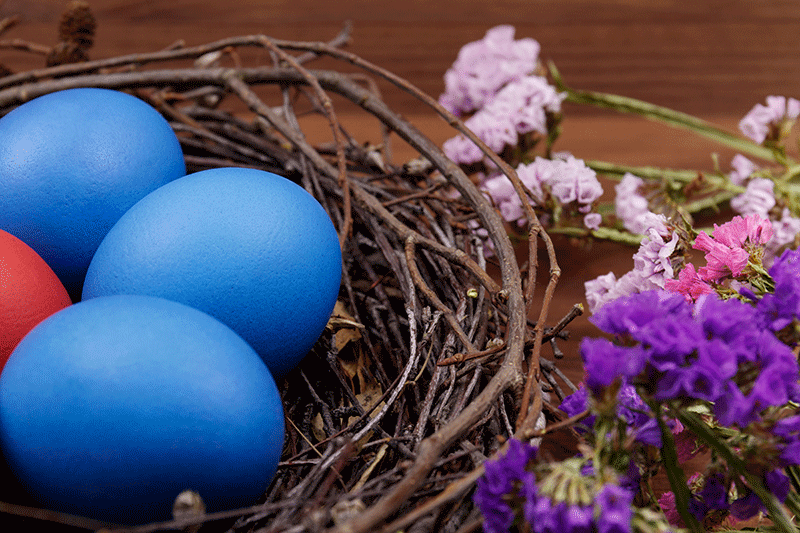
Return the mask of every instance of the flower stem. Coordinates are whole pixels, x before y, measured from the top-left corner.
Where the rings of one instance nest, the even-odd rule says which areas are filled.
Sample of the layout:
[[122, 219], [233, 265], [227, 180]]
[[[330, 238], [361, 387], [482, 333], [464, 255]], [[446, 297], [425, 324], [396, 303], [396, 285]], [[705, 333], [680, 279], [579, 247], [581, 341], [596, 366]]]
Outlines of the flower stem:
[[[759, 498], [765, 506], [775, 526], [784, 533], [798, 533], [778, 500], [764, 485], [760, 477], [748, 471], [746, 463], [734, 453], [730, 447], [716, 436], [706, 423], [701, 420], [695, 413], [679, 409], [675, 414], [682, 424], [696, 435], [723, 458], [728, 465], [739, 473], [744, 478], [751, 489]], [[791, 499], [790, 504], [795, 501]]]
[[617, 95], [591, 91], [583, 91], [572, 89], [566, 86], [552, 61], [548, 67], [558, 90], [566, 94], [566, 101], [578, 104], [612, 109], [620, 112], [635, 114], [679, 128], [685, 129], [742, 153], [765, 160], [781, 163], [774, 150], [765, 147], [721, 129], [699, 118], [667, 108], [636, 99]]

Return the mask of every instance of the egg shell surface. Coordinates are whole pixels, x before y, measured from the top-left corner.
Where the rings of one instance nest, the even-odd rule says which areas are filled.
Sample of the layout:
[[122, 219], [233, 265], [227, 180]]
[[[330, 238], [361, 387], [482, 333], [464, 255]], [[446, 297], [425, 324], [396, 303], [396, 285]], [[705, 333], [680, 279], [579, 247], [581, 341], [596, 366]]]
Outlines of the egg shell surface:
[[154, 189], [185, 174], [186, 170], [180, 143], [167, 122], [154, 108], [138, 98], [119, 91], [94, 88], [78, 88], [51, 93], [24, 103], [0, 119], [0, 228], [13, 234], [28, 244], [52, 267], [74, 299], [79, 297], [84, 276], [93, 255], [106, 233], [126, 210]]
[[36, 325], [44, 319], [59, 310], [71, 305], [72, 301], [63, 285], [47, 263], [32, 249], [19, 239], [7, 232], [0, 230], [0, 371], [20, 340]]
[[284, 418], [281, 400], [272, 375], [252, 348], [229, 328], [201, 311], [160, 298], [126, 295], [92, 299], [61, 310], [37, 325], [14, 350], [0, 378], [0, 444], [11, 470], [44, 507], [120, 524], [133, 524], [170, 519], [174, 498], [185, 489], [197, 490], [211, 512], [256, 504], [276, 471], [284, 440]]
[[162, 297], [195, 307], [217, 318], [242, 336], [261, 355], [277, 380], [297, 365], [313, 346], [327, 323], [337, 298], [341, 279], [342, 260], [338, 237], [330, 218], [316, 199], [300, 186], [285, 178], [265, 171], [243, 168], [219, 168], [194, 173], [167, 184], [146, 196], [121, 217], [102, 242], [88, 270], [83, 293], [84, 299], [113, 294], [143, 294]]

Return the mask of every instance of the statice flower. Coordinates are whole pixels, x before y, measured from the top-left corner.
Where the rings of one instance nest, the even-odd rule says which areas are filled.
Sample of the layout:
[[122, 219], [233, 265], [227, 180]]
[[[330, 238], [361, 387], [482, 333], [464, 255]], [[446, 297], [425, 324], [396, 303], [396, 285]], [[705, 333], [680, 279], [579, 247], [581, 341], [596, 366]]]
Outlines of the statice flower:
[[730, 205], [733, 210], [743, 215], [756, 214], [764, 218], [769, 218], [768, 212], [777, 204], [774, 195], [774, 182], [766, 178], [751, 178], [747, 184], [745, 192], [736, 196], [730, 200]]
[[774, 263], [769, 270], [769, 274], [774, 283], [774, 292], [765, 294], [756, 304], [762, 318], [764, 327], [775, 333], [785, 330], [786, 340], [795, 345], [797, 334], [786, 329], [797, 323], [800, 318], [800, 251], [794, 250], [786, 250]]
[[626, 173], [623, 178], [615, 187], [615, 211], [617, 216], [622, 222], [625, 229], [636, 234], [645, 234], [649, 229], [654, 228], [661, 234], [667, 234], [666, 221], [664, 215], [654, 213], [649, 210], [648, 201], [639, 191], [644, 183], [642, 179], [630, 173]]
[[737, 216], [727, 223], [720, 226], [715, 225], [711, 235], [701, 230], [696, 239], [693, 248], [704, 251], [707, 265], [698, 270], [699, 276], [706, 281], [718, 282], [725, 278], [730, 277], [737, 278], [744, 270], [753, 254], [757, 255], [756, 260], [760, 263], [760, 257], [763, 252], [763, 246], [772, 238], [773, 232], [770, 220], [761, 218], [758, 214], [752, 214], [744, 217]]
[[489, 533], [508, 532], [515, 519], [516, 513], [509, 502], [523, 490], [525, 485], [535, 485], [535, 479], [532, 473], [528, 471], [529, 464], [536, 459], [537, 448], [515, 439], [510, 439], [506, 454], [493, 461], [485, 461], [484, 466], [484, 474], [477, 482], [477, 486], [473, 499], [484, 517], [484, 530]]
[[744, 427], [758, 419], [765, 409], [784, 405], [798, 397], [798, 365], [791, 349], [762, 327], [758, 308], [735, 299], [721, 300], [712, 295], [701, 297], [694, 306], [677, 293], [652, 291], [618, 299], [604, 306], [591, 319], [602, 331], [633, 341], [633, 345], [619, 346], [604, 339], [584, 340], [581, 348], [587, 374], [586, 381], [601, 386], [617, 378], [644, 386], [654, 399], [708, 402], [720, 424]]
[[773, 236], [765, 245], [763, 262], [765, 266], [769, 267], [785, 247], [794, 245], [800, 233], [800, 218], [794, 217], [788, 208], [783, 208], [780, 220], [772, 220]]
[[508, 25], [501, 25], [488, 30], [483, 39], [465, 44], [459, 52], [456, 61], [445, 74], [445, 91], [439, 98], [440, 103], [451, 112], [458, 116], [480, 109], [493, 100], [498, 91], [507, 84], [530, 74], [536, 69], [540, 50], [540, 44], [530, 37], [514, 41], [515, 27]]
[[594, 313], [605, 304], [618, 298], [640, 292], [665, 288], [667, 282], [675, 276], [671, 258], [676, 249], [679, 239], [677, 232], [666, 232], [666, 236], [655, 228], [649, 228], [641, 242], [639, 248], [633, 257], [635, 267], [618, 279], [613, 272], [588, 281], [584, 284], [586, 298], [590, 312]]
[[[649, 408], [636, 391], [635, 387], [627, 383], [623, 383], [617, 395], [617, 404], [616, 408], [618, 417], [626, 423], [629, 434], [637, 441], [645, 445], [661, 447], [661, 437], [658, 425]], [[569, 416], [573, 416], [590, 408], [589, 390], [585, 384], [581, 384], [575, 392], [565, 398], [558, 408]], [[593, 425], [596, 418], [593, 414], [584, 419], [581, 427]]]
[[[547, 134], [547, 113], [560, 113], [561, 103], [566, 94], [560, 94], [541, 76], [525, 76], [518, 80], [513, 81], [501, 89], [493, 99], [463, 123], [494, 152], [500, 155], [507, 146], [517, 145], [520, 136], [532, 132]], [[485, 156], [476, 145], [464, 135], [460, 134], [443, 142], [443, 152], [456, 163], [468, 165], [480, 162]]]
[[610, 484], [606, 484], [598, 493], [596, 499], [596, 505], [600, 510], [596, 523], [597, 533], [630, 533], [631, 529], [631, 519], [633, 515], [633, 510], [632, 505], [634, 496], [632, 492], [621, 487]]
[[714, 294], [714, 288], [705, 280], [701, 278], [693, 264], [687, 263], [678, 275], [678, 279], [666, 280], [664, 289], [681, 294], [689, 301], [694, 301], [704, 294]]
[[[599, 226], [598, 214], [589, 212], [594, 202], [599, 198], [603, 191], [594, 171], [587, 167], [584, 162], [569, 155], [552, 159], [538, 157], [529, 164], [522, 164], [517, 167], [517, 175], [529, 191], [534, 205], [545, 208], [549, 198], [555, 199], [563, 206], [572, 206], [580, 213], [584, 214], [584, 221], [588, 228]], [[505, 175], [496, 175], [484, 181], [482, 188], [492, 199], [505, 220], [522, 225], [526, 222], [521, 199], [516, 195], [510, 182]]]
[[526, 76], [518, 80], [511, 82], [499, 91], [491, 102], [478, 113], [485, 112], [497, 117], [507, 117], [512, 123], [517, 133], [521, 135], [534, 131], [543, 134], [548, 133], [546, 111], [554, 114], [561, 112], [561, 104], [567, 93], [559, 93], [542, 76]]
[[757, 104], [743, 117], [739, 124], [739, 129], [743, 134], [757, 143], [762, 143], [769, 137], [775, 137], [774, 131], [781, 129], [784, 122], [793, 121], [800, 115], [800, 101], [782, 96], [767, 96], [766, 101], [767, 105]]
[[728, 175], [730, 181], [736, 185], [743, 185], [746, 179], [750, 177], [757, 168], [753, 162], [741, 154], [736, 154], [731, 161], [731, 165], [734, 169]]

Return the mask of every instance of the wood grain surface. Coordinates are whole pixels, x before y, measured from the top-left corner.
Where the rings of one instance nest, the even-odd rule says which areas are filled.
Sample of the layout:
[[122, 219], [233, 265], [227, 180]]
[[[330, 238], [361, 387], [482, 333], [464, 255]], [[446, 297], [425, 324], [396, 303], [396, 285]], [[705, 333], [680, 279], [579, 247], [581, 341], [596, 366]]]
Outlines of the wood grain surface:
[[[537, 38], [542, 47], [542, 59], [553, 60], [571, 86], [624, 94], [689, 112], [710, 114], [733, 113], [741, 115], [768, 94], [800, 95], [800, 43], [800, 2], [793, 0], [491, 0], [405, 0], [401, 2], [354, 0], [91, 0], [98, 22], [96, 57], [162, 48], [181, 38], [191, 45], [234, 35], [263, 33], [273, 37], [300, 40], [326, 40], [334, 36], [348, 19], [354, 23], [350, 50], [408, 79], [433, 96], [443, 89], [442, 76], [464, 43], [481, 38], [491, 26], [509, 23], [517, 27], [517, 36]], [[14, 34], [53, 43], [55, 36], [54, 26], [65, 0], [5, 0], [0, 7], [0, 16], [19, 12], [25, 24]], [[419, 107], [409, 96], [394, 92], [387, 95], [387, 102], [411, 112]]]
[[[800, 3], [795, 0], [736, 1], [634, 0], [489, 0], [380, 2], [345, 0], [331, 2], [299, 0], [90, 0], [99, 24], [92, 58], [158, 50], [181, 39], [191, 46], [230, 36], [262, 33], [278, 38], [315, 41], [332, 39], [348, 20], [354, 23], [349, 50], [403, 77], [435, 97], [443, 90], [443, 75], [464, 43], [481, 38], [488, 29], [499, 24], [515, 24], [518, 38], [531, 36], [541, 42], [543, 59], [554, 61], [567, 83], [576, 88], [604, 91], [636, 97], [704, 117], [735, 131], [737, 120], [770, 93], [800, 97]], [[642, 120], [587, 108], [565, 105], [564, 133], [557, 148], [587, 159], [601, 159], [621, 163], [707, 170], [712, 168], [711, 152], [717, 152], [725, 166], [732, 154], [682, 132]], [[563, 272], [551, 318], [554, 322], [574, 303], [583, 301], [583, 282], [611, 270], [620, 275], [632, 267], [631, 250], [600, 243], [583, 249], [558, 240], [559, 260]], [[3, 38], [23, 38], [50, 45], [56, 42], [56, 25], [65, 0], [7, 0], [0, 4], [0, 16], [19, 14], [21, 22]], [[382, 86], [386, 103], [408, 117], [433, 140], [440, 143], [453, 134], [445, 124], [404, 92]], [[583, 316], [573, 324], [573, 340], [565, 346], [567, 375], [580, 380], [581, 368], [577, 353], [577, 338], [597, 332]], [[40, 58], [9, 50], [1, 50], [0, 61], [18, 69], [41, 66]], [[377, 125], [342, 117], [357, 138], [379, 140]], [[413, 152], [399, 144], [394, 156], [402, 160]]]

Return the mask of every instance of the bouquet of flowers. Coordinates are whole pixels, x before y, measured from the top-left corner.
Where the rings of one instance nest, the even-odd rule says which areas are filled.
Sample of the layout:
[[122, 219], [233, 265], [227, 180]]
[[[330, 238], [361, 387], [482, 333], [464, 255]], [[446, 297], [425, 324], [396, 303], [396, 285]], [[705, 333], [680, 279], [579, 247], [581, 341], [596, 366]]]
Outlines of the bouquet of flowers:
[[[471, 175], [513, 231], [524, 237], [525, 209], [532, 208], [545, 230], [587, 239], [606, 239], [634, 245], [634, 269], [618, 278], [613, 272], [584, 283], [592, 322], [607, 335], [581, 341], [585, 380], [559, 407], [580, 438], [577, 454], [562, 461], [550, 460], [538, 452], [536, 438], [512, 438], [486, 464], [473, 498], [482, 513], [485, 532], [530, 531], [537, 533], [619, 533], [742, 528], [756, 520], [765, 528], [796, 532], [795, 517], [800, 516], [800, 384], [797, 358], [800, 339], [800, 203], [800, 165], [789, 154], [790, 131], [800, 112], [800, 100], [772, 95], [740, 119], [740, 137], [691, 116], [621, 96], [574, 90], [566, 86], [555, 67], [539, 60], [540, 45], [530, 38], [516, 40], [513, 26], [499, 26], [488, 31], [482, 40], [466, 44], [445, 76], [446, 89], [438, 101], [516, 172], [528, 198], [518, 194], [510, 179], [468, 135], [460, 134], [443, 143], [444, 152]], [[718, 162], [714, 173], [622, 166], [600, 161], [585, 161], [572, 154], [554, 151], [565, 101], [635, 113], [712, 139], [737, 152], [726, 171]], [[685, 462], [702, 452], [707, 459], [702, 470], [687, 480]], [[653, 477], [665, 473], [672, 491], [656, 494], [652, 487]], [[728, 216], [726, 222], [703, 228], [700, 223], [709, 212]], [[614, 183], [614, 201], [602, 202], [604, 183]], [[691, 249], [703, 252], [703, 265], [689, 262]]]

